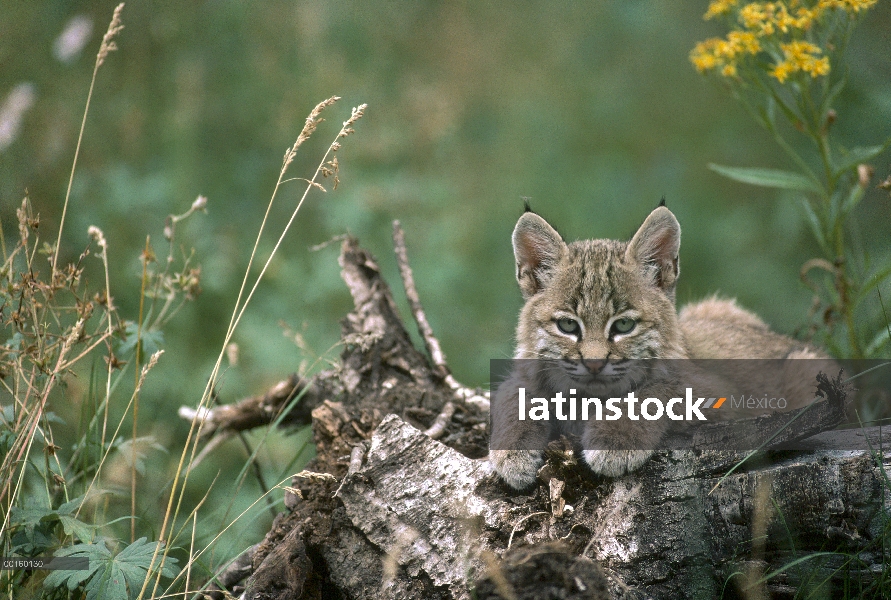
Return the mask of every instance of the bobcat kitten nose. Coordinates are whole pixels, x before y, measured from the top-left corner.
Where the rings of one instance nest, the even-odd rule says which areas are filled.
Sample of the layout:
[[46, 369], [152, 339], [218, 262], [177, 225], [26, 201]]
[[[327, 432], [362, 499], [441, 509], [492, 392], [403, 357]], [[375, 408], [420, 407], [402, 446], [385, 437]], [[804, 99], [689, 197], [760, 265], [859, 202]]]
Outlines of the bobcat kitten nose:
[[604, 359], [583, 359], [582, 361], [587, 370], [593, 374], [599, 373], [606, 365], [607, 361]]

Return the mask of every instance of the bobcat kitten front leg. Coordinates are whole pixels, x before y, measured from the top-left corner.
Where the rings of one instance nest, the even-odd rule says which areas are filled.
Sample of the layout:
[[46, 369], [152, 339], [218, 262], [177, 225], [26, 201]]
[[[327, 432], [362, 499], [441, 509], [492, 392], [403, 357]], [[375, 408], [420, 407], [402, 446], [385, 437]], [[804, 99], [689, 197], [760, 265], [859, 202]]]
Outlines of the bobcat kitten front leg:
[[500, 477], [511, 487], [518, 490], [527, 489], [535, 483], [538, 470], [544, 463], [543, 453], [539, 451], [525, 450], [499, 450], [491, 449], [489, 455], [490, 462]]
[[491, 432], [489, 460], [497, 474], [511, 487], [518, 490], [530, 487], [535, 483], [538, 470], [544, 464], [543, 450], [549, 440], [551, 425], [546, 422], [523, 420], [519, 419], [517, 386], [506, 382], [496, 392], [491, 407]]
[[[582, 457], [593, 472], [608, 477], [618, 477], [634, 471], [644, 465], [655, 452], [663, 439], [669, 426], [667, 420], [647, 420], [642, 418], [635, 420], [625, 418], [611, 422], [595, 421], [587, 422], [582, 433]], [[669, 397], [673, 395], [673, 386], [659, 381], [636, 392], [640, 398], [656, 397]]]
[[651, 450], [591, 450], [582, 450], [583, 458], [591, 470], [595, 473], [609, 477], [618, 477], [631, 472], [644, 465], [655, 452]]

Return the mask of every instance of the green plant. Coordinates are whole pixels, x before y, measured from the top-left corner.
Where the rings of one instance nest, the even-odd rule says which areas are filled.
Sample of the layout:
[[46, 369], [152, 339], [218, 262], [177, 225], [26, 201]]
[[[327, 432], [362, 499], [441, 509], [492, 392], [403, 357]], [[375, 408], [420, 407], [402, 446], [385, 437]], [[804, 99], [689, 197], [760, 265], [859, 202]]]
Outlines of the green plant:
[[[842, 148], [831, 133], [838, 116], [832, 106], [847, 82], [841, 59], [860, 14], [876, 4], [876, 0], [785, 0], [747, 3], [736, 0], [716, 0], [710, 3], [705, 19], [722, 18], [732, 28], [725, 38], [713, 38], [697, 44], [689, 57], [698, 71], [715, 74], [752, 116], [768, 132], [796, 166], [794, 171], [766, 168], [744, 168], [709, 164], [712, 170], [735, 181], [799, 193], [807, 222], [823, 254], [804, 263], [800, 277], [815, 293], [813, 314], [820, 318], [813, 330], [822, 333], [822, 340], [835, 355], [854, 358], [883, 356], [891, 338], [880, 287], [891, 275], [891, 265], [865, 265], [851, 241], [854, 213], [870, 184], [874, 169], [868, 164], [891, 146], [891, 138], [878, 145]], [[826, 540], [820, 552], [799, 553], [777, 502], [772, 506], [786, 529], [789, 560], [775, 571], [759, 575], [738, 571], [729, 577], [742, 576], [744, 593], [761, 594], [764, 585], [779, 576], [793, 572], [798, 581], [796, 598], [822, 598], [834, 593], [833, 586], [842, 588], [845, 597], [885, 597], [888, 592], [888, 572], [864, 578], [865, 562], [846, 545]], [[879, 512], [883, 536], [861, 549], [885, 557], [888, 515], [885, 508]], [[864, 303], [874, 294], [880, 309], [870, 319]], [[877, 457], [883, 483], [887, 480], [880, 453]], [[891, 177], [878, 187], [891, 188]], [[759, 511], [768, 511], [765, 500]]]
[[[58, 557], [79, 557], [88, 558], [89, 568], [85, 570], [54, 570], [44, 581], [44, 585], [49, 588], [56, 588], [64, 586], [69, 590], [73, 590], [83, 584], [87, 600], [101, 600], [105, 598], [136, 598], [137, 593], [148, 574], [147, 567], [161, 542], [148, 543], [145, 537], [141, 537], [115, 554], [110, 551], [103, 539], [96, 543], [76, 544], [55, 552]], [[161, 576], [174, 577], [178, 571], [175, 566], [176, 560], [171, 558], [159, 571]]]
[[[87, 571], [0, 571], [0, 589], [12, 598], [18, 592], [34, 597], [62, 597], [74, 592], [88, 598], [153, 596], [192, 588], [193, 565], [214, 569], [208, 558], [217, 540], [286, 481], [268, 490], [257, 467], [255, 471], [264, 494], [230, 521], [231, 495], [223, 525], [211, 524], [216, 535], [202, 547], [196, 547], [199, 511], [211, 490], [181, 519], [179, 514], [196, 448], [200, 423], [197, 419], [182, 449], [177, 472], [157, 500], [169, 500], [161, 525], [148, 520], [143, 479], [148, 451], [165, 451], [152, 436], [138, 435], [139, 399], [147, 378], [164, 351], [164, 331], [181, 308], [200, 294], [201, 267], [177, 239], [177, 225], [207, 207], [207, 199], [200, 195], [183, 214], [169, 215], [165, 221], [166, 258], [159, 259], [148, 236], [142, 253], [138, 316], [125, 319], [114, 302], [109, 275], [109, 242], [101, 229], [92, 225], [86, 233], [89, 241], [76, 260], [67, 264], [60, 249], [81, 142], [98, 69], [115, 46], [114, 38], [121, 30], [122, 5], [118, 5], [97, 55], [55, 245], [42, 241], [39, 217], [26, 197], [17, 212], [18, 239], [8, 244], [0, 224], [3, 262], [0, 271], [0, 385], [4, 389], [0, 409], [0, 555], [24, 557], [89, 557]], [[318, 180], [328, 177], [337, 188], [339, 171], [337, 152], [366, 107], [354, 107], [310, 179], [284, 178], [299, 148], [323, 120], [320, 113], [339, 99], [334, 97], [319, 104], [309, 116], [297, 140], [287, 151], [222, 346], [229, 349], [232, 335], [277, 250], [311, 189], [328, 191]], [[272, 203], [283, 185], [298, 179], [307, 185], [271, 253], [248, 291], [247, 284]], [[200, 405], [208, 406], [220, 381], [221, 352]], [[264, 436], [237, 477], [236, 494], [250, 471]], [[181, 571], [170, 551], [189, 557]], [[158, 585], [172, 577], [163, 593]], [[123, 390], [132, 376], [133, 390]], [[132, 435], [121, 435], [131, 423]]]
[[[134, 401], [162, 351], [156, 347], [144, 365], [139, 362], [139, 351], [161, 341], [160, 330], [182, 302], [193, 298], [198, 289], [198, 271], [185, 259], [181, 264], [171, 256], [163, 273], [143, 276], [143, 295], [163, 295], [167, 303], [145, 328], [121, 317], [113, 301], [108, 274], [108, 243], [102, 230], [92, 225], [87, 232], [89, 242], [76, 260], [65, 265], [60, 259], [60, 246], [83, 130], [99, 67], [115, 47], [114, 38], [120, 32], [122, 5], [117, 6], [96, 59], [56, 244], [41, 241], [40, 219], [27, 196], [16, 212], [18, 239], [9, 245], [1, 227], [2, 266], [0, 270], [0, 324], [3, 342], [0, 346], [0, 384], [3, 390], [0, 418], [0, 517], [0, 555], [24, 557], [66, 556], [83, 552], [95, 559], [88, 571], [58, 571], [47, 577], [39, 571], [5, 571], [0, 574], [0, 587], [12, 598], [15, 591], [24, 589], [35, 595], [64, 583], [71, 589], [83, 584], [88, 597], [100, 597], [122, 586], [134, 595], [150, 564], [144, 560], [145, 542], [133, 543], [114, 557], [104, 544], [120, 545], [113, 533], [115, 522], [136, 520], [132, 514], [116, 518], [106, 499], [124, 494], [103, 480], [103, 467], [110, 457], [124, 456], [135, 474], [141, 470], [145, 449], [160, 446], [148, 437], [126, 439], [118, 434]], [[125, 406], [117, 402], [114, 392], [124, 379], [129, 363], [134, 364], [134, 390]], [[88, 283], [100, 264], [98, 280], [105, 284], [97, 290]], [[70, 408], [81, 406], [79, 428], [68, 425], [77, 413]], [[158, 574], [172, 577], [177, 571], [173, 562]], [[85, 373], [89, 373], [87, 389], [77, 384]], [[111, 418], [112, 409], [123, 412], [116, 424]]]
[[[787, 0], [745, 3], [734, 0], [716, 0], [710, 4], [704, 18], [723, 18], [732, 28], [725, 38], [713, 38], [697, 44], [689, 58], [700, 72], [715, 73], [754, 118], [769, 133], [795, 164], [796, 171], [709, 165], [714, 171], [739, 182], [793, 191], [803, 196], [802, 204], [809, 226], [824, 256], [807, 261], [801, 268], [801, 278], [815, 293], [814, 314], [821, 316], [824, 343], [838, 356], [854, 358], [881, 356], [891, 339], [889, 331], [878, 322], [864, 323], [864, 302], [873, 297], [881, 303], [879, 286], [891, 276], [891, 265], [860, 265], [849, 235], [854, 212], [869, 185], [874, 169], [867, 163], [880, 155], [891, 143], [891, 138], [878, 145], [849, 148], [841, 147], [831, 133], [837, 115], [832, 106], [847, 81], [841, 59], [859, 15], [876, 4], [876, 0]], [[783, 127], [780, 119], [785, 119], [792, 127]]]

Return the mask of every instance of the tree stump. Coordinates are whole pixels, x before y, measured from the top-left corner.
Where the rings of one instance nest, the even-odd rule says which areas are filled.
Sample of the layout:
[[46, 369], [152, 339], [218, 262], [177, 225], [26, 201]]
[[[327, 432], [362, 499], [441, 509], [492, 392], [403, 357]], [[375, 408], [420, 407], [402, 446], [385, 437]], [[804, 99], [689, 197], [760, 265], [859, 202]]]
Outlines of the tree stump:
[[[306, 381], [293, 376], [266, 394], [204, 413], [207, 438], [270, 421], [296, 396], [301, 395], [284, 422], [312, 424], [317, 454], [286, 494], [288, 511], [279, 515], [265, 539], [251, 551], [244, 597], [249, 599], [300, 598], [456, 598], [784, 598], [820, 587], [816, 597], [834, 597], [844, 586], [852, 597], [887, 592], [883, 544], [889, 501], [886, 472], [891, 452], [826, 450], [839, 435], [866, 436], [879, 448], [881, 431], [828, 432], [809, 439], [812, 451], [765, 451], [720, 481], [742, 457], [736, 453], [677, 451], [659, 453], [641, 470], [615, 480], [593, 476], [579, 464], [569, 444], [551, 444], [539, 487], [525, 495], [511, 490], [494, 476], [486, 460], [489, 427], [487, 394], [456, 383], [423, 317], [397, 229], [397, 248], [410, 301], [433, 361], [414, 347], [374, 258], [353, 239], [344, 240], [339, 265], [356, 307], [342, 322], [343, 353], [340, 366]], [[225, 585], [238, 591], [230, 572]]]

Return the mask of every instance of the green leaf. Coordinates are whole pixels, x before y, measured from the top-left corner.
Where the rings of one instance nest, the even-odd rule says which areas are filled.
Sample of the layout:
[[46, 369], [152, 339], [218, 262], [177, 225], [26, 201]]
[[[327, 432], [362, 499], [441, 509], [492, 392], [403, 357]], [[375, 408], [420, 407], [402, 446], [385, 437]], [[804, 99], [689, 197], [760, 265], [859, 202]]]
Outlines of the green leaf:
[[838, 95], [843, 89], [847, 81], [847, 76], [845, 73], [832, 87], [821, 104], [820, 110], [820, 114], [826, 114], [831, 104]]
[[78, 509], [84, 497], [78, 497], [62, 505], [54, 510], [45, 505], [41, 506], [36, 501], [36, 505], [23, 509], [13, 507], [11, 522], [18, 525], [32, 528], [38, 525], [49, 531], [56, 520], [60, 522], [66, 534], [75, 536], [82, 541], [89, 542], [92, 538], [92, 531], [96, 528], [73, 517], [72, 513]]
[[776, 100], [772, 97], [768, 97], [765, 112], [765, 117], [771, 129], [775, 128], [776, 106]]
[[24, 337], [20, 332], [16, 332], [13, 336], [6, 341], [4, 345], [14, 351], [18, 350], [23, 345]]
[[[86, 500], [86, 496], [79, 496], [57, 507], [55, 512], [61, 515], [70, 515], [76, 512]], [[110, 494], [111, 492], [107, 490], [94, 490], [89, 494], [90, 500], [106, 494]]]
[[823, 226], [819, 218], [813, 209], [809, 201], [803, 198], [801, 204], [805, 213], [805, 215], [813, 233], [821, 248], [828, 253], [828, 249], [824, 235]]
[[73, 590], [84, 581], [93, 577], [98, 571], [104, 571], [105, 565], [113, 558], [103, 542], [93, 544], [77, 544], [57, 550], [53, 555], [59, 557], [86, 557], [89, 562], [89, 568], [85, 570], [59, 570], [51, 572], [44, 581], [44, 587], [51, 589], [65, 585], [69, 590]]
[[[144, 358], [153, 354], [159, 350], [164, 341], [163, 331], [159, 330], [149, 330], [144, 328], [141, 332], [142, 346], [142, 351], [141, 356]], [[120, 345], [118, 349], [119, 354], [124, 355], [134, 350], [140, 334], [138, 325], [134, 322], [129, 322], [125, 329], [126, 339]]]
[[[760, 105], [755, 109], [750, 108], [748, 109], [751, 115], [756, 118], [760, 125], [764, 126], [769, 131], [773, 131], [775, 128], [776, 102], [773, 97], [768, 97], [766, 102], [764, 105]], [[737, 94], [733, 94], [737, 100], [742, 100]]]
[[823, 191], [819, 184], [808, 177], [795, 172], [763, 168], [728, 167], [711, 163], [707, 166], [712, 170], [733, 180], [754, 185], [774, 188], [796, 190], [822, 194]]
[[[125, 578], [131, 590], [131, 594], [134, 598], [145, 578], [146, 573], [159, 542], [148, 543], [145, 537], [137, 540], [122, 551], [116, 558], [116, 562]], [[175, 565], [176, 559], [168, 556], [161, 571], [162, 576], [169, 577], [174, 576], [179, 572]], [[159, 549], [153, 569], [156, 573], [159, 565], [163, 549]]]
[[143, 332], [143, 347], [144, 359], [159, 351], [164, 342], [163, 330], [150, 330]]
[[844, 219], [857, 205], [863, 197], [865, 189], [860, 186], [858, 182], [854, 182], [841, 207], [841, 212]]
[[132, 440], [119, 438], [115, 443], [116, 448], [128, 465], [134, 465], [137, 471], [140, 475], [144, 475], [145, 465], [145, 458], [147, 454], [143, 449], [152, 449], [167, 453], [167, 449], [156, 441], [153, 436], [143, 436]]
[[51, 411], [44, 412], [45, 417], [48, 422], [57, 424], [62, 425], [66, 425], [66, 421]]
[[38, 494], [34, 494], [33, 499], [29, 506], [24, 508], [13, 506], [11, 509], [10, 520], [12, 524], [20, 526], [34, 526], [41, 522], [41, 520], [50, 515], [55, 515], [55, 511], [48, 505], [48, 501], [45, 496]]
[[78, 539], [83, 542], [91, 542], [93, 538], [93, 531], [96, 527], [85, 523], [69, 515], [59, 515], [59, 519], [66, 535], [70, 535]]
[[839, 162], [835, 166], [834, 176], [837, 177], [850, 169], [854, 168], [858, 165], [869, 161], [873, 159], [883, 152], [891, 143], [891, 138], [881, 145], [866, 147], [856, 147], [851, 149], [844, 153]]
[[45, 553], [47, 549], [57, 547], [59, 543], [54, 533], [56, 516], [53, 510], [48, 506], [49, 501], [44, 494], [32, 494], [31, 503], [27, 508], [11, 507], [9, 518], [11, 530], [14, 532], [11, 539], [11, 552], [18, 554], [31, 555], [37, 553]]
[[891, 275], [891, 265], [886, 265], [886, 266], [869, 277], [869, 278], [858, 291], [855, 300], [855, 307], [859, 305], [869, 294]]
[[867, 346], [864, 352], [865, 356], [869, 358], [877, 356], [880, 352], [891, 340], [891, 336], [887, 330], [885, 330], [877, 333], [871, 342]]
[[80, 506], [84, 500], [84, 496], [80, 496], [61, 505], [56, 509], [56, 513], [60, 515], [69, 515], [77, 511]]
[[[86, 582], [84, 589], [87, 600], [99, 600], [107, 598], [136, 598], [147, 576], [156, 547], [161, 555], [160, 542], [148, 543], [144, 536], [128, 546], [115, 556], [111, 554], [104, 542], [93, 544], [78, 544], [57, 551], [54, 556], [67, 556], [86, 557], [89, 561], [89, 569], [76, 571], [70, 570], [53, 571], [44, 581], [44, 587], [51, 589], [58, 588], [64, 585], [71, 591]], [[177, 574], [176, 559], [168, 557], [160, 570], [161, 576], [172, 577]], [[152, 572], [158, 573], [158, 558]]]

